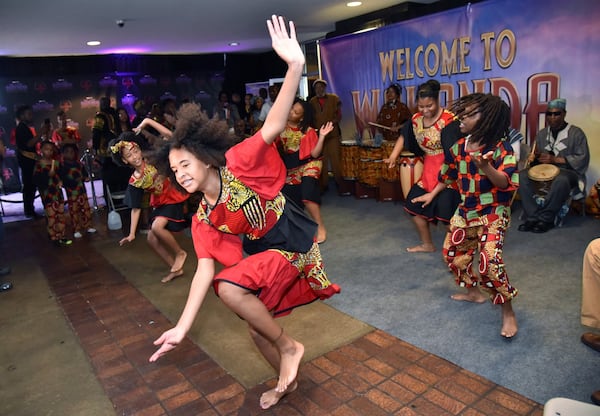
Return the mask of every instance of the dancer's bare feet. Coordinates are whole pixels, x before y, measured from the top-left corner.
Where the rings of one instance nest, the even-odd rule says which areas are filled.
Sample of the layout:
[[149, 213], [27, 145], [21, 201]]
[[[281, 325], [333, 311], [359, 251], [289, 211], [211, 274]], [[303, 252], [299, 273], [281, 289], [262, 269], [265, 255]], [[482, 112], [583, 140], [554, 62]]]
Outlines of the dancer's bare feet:
[[174, 272], [170, 272], [168, 275], [161, 279], [162, 284], [163, 283], [166, 283], [171, 281], [176, 278], [184, 274], [183, 268]]
[[429, 243], [423, 243], [416, 246], [410, 247], [405, 250], [410, 253], [425, 252], [423, 253], [435, 252], [435, 248], [433, 244]]
[[183, 249], [176, 254], [174, 262], [171, 268], [171, 273], [175, 273], [182, 270], [187, 256], [187, 254]]
[[295, 381], [289, 385], [285, 391], [281, 393], [277, 392], [276, 388], [267, 391], [261, 395], [260, 401], [260, 405], [262, 409], [267, 409], [277, 404], [281, 398], [295, 391], [299, 384]]
[[451, 299], [459, 301], [464, 301], [478, 303], [485, 303], [487, 300], [487, 296], [480, 291], [477, 287], [467, 288], [467, 293], [458, 293], [451, 295]]
[[327, 233], [325, 227], [321, 225], [318, 226], [317, 235], [317, 243], [319, 243], [320, 244], [325, 242], [327, 237]]
[[280, 346], [279, 350], [281, 359], [280, 360], [280, 370], [278, 383], [275, 389], [278, 393], [284, 393], [295, 381], [300, 363], [304, 353], [304, 345], [289, 337], [287, 337], [288, 340], [284, 346]]
[[503, 321], [501, 333], [502, 336], [509, 339], [515, 336], [518, 330], [516, 318], [510, 302], [508, 302], [502, 305], [502, 317]]

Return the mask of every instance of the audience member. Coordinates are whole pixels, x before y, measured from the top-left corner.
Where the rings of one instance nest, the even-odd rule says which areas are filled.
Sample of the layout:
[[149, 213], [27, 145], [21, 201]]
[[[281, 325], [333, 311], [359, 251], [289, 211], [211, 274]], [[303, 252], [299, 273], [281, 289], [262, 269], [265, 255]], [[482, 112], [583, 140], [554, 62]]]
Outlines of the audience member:
[[110, 99], [107, 97], [100, 97], [100, 110], [96, 113], [92, 129], [92, 145], [96, 154], [96, 158], [101, 167], [101, 177], [103, 182], [104, 194], [105, 198], [112, 193], [125, 191], [131, 171], [130, 169], [119, 166], [113, 162], [108, 144], [112, 140], [116, 139], [116, 111], [110, 105]]
[[322, 79], [318, 79], [313, 82], [313, 88], [316, 95], [311, 98], [310, 103], [313, 108], [315, 117], [313, 127], [317, 129], [329, 122], [333, 122], [333, 130], [326, 137], [324, 142], [322, 155], [323, 159], [323, 168], [321, 172], [320, 183], [322, 192], [327, 189], [329, 181], [329, 167], [332, 170], [336, 183], [340, 183], [341, 179], [341, 131], [339, 123], [342, 117], [341, 110], [341, 101], [336, 94], [326, 92], [327, 82]]
[[[590, 332], [582, 333], [581, 340], [584, 344], [600, 353], [600, 302], [598, 301], [600, 298], [600, 238], [591, 241], [588, 245], [585, 252], [583, 260], [582, 285], [582, 296], [581, 319], [582, 325], [596, 329], [598, 333]], [[600, 389], [591, 394], [591, 401], [595, 404], [600, 406]]]
[[129, 115], [127, 111], [124, 107], [119, 107], [116, 109], [117, 117], [115, 128], [115, 133], [117, 136], [124, 132], [128, 131], [132, 131], [132, 126]]
[[253, 102], [253, 109], [250, 118], [251, 133], [253, 134], [260, 129], [260, 125], [259, 121], [260, 113], [264, 104], [264, 99], [260, 96], [255, 96]]
[[518, 226], [518, 231], [531, 231], [535, 233], [545, 233], [554, 227], [556, 217], [571, 195], [573, 190], [576, 192], [585, 190], [585, 177], [590, 159], [590, 155], [586, 136], [580, 128], [569, 124], [565, 121], [566, 111], [566, 99], [558, 98], [548, 102], [546, 114], [547, 126], [536, 135], [535, 141], [528, 159], [532, 166], [539, 164], [549, 164], [559, 167], [559, 172], [552, 182], [547, 194], [542, 200], [537, 197], [535, 185], [528, 175], [531, 168], [521, 171], [519, 193], [525, 216], [525, 222]]
[[268, 87], [268, 95], [269, 99], [264, 102], [259, 115], [257, 124], [256, 129], [260, 129], [264, 123], [269, 112], [279, 92], [279, 85], [273, 84]]
[[246, 125], [246, 121], [244, 119], [240, 119], [235, 122], [234, 126], [234, 130], [235, 142], [238, 143], [251, 136], [247, 133]]
[[[11, 273], [11, 268], [4, 263], [4, 247], [2, 247], [4, 243], [4, 230], [3, 215], [0, 215], [0, 257], [2, 261], [0, 268], [0, 277], [3, 277]], [[0, 139], [0, 168], [4, 165], [2, 163], [6, 153], [6, 148], [3, 141]], [[0, 286], [0, 292], [6, 291], [12, 288], [12, 282], [3, 282]]]
[[135, 113], [135, 115], [131, 123], [132, 128], [136, 127], [142, 122], [144, 118], [148, 117], [148, 112], [146, 106], [145, 101], [141, 99], [136, 99], [134, 102], [133, 106]]
[[24, 214], [27, 218], [31, 218], [40, 217], [35, 213], [34, 206], [34, 200], [36, 191], [36, 187], [33, 181], [33, 176], [36, 160], [39, 158], [36, 147], [40, 142], [39, 138], [35, 135], [30, 126], [33, 119], [33, 114], [32, 107], [28, 105], [24, 105], [17, 108], [16, 115], [18, 122], [15, 132], [17, 151], [17, 157], [21, 173]]
[[175, 127], [177, 108], [177, 104], [175, 98], [166, 98], [161, 101], [162, 117], [162, 124], [167, 128], [172, 131]]
[[219, 98], [217, 103], [213, 109], [213, 117], [217, 117], [218, 119], [226, 121], [229, 127], [232, 129], [238, 119], [240, 119], [240, 116], [238, 112], [237, 106], [233, 105], [229, 102], [228, 94], [222, 90], [219, 94]]
[[254, 108], [253, 105], [253, 98], [254, 98], [252, 94], [245, 94], [244, 98], [244, 102], [238, 107], [238, 113], [239, 111], [240, 118], [244, 120], [247, 128], [247, 133], [250, 133], [250, 120]]
[[66, 112], [61, 110], [57, 114], [58, 128], [54, 130], [51, 141], [60, 148], [64, 144], [70, 143], [73, 144], [77, 144], [81, 141], [81, 137], [78, 130], [75, 127], [69, 126]]

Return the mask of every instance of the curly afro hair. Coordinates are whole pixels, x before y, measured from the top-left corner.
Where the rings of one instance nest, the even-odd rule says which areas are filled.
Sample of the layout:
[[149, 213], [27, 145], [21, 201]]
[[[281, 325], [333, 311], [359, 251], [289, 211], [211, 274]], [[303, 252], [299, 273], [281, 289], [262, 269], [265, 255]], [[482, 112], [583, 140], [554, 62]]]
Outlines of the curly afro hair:
[[170, 178], [172, 183], [177, 184], [169, 163], [169, 154], [172, 149], [184, 149], [188, 151], [201, 161], [215, 167], [225, 166], [225, 154], [228, 149], [235, 144], [235, 138], [226, 122], [215, 117], [209, 118], [196, 103], [186, 103], [181, 106], [177, 114], [177, 121], [171, 139], [168, 141], [151, 156], [151, 161], [157, 168], [161, 174]]

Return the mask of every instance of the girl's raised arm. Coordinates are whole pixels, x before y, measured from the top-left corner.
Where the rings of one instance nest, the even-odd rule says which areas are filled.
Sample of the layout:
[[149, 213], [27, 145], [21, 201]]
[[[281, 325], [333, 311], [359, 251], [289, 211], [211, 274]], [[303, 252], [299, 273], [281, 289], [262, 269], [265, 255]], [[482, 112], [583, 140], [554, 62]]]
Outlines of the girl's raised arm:
[[289, 35], [283, 17], [273, 15], [271, 19], [267, 21], [268, 30], [271, 37], [273, 48], [280, 58], [286, 62], [288, 67], [284, 80], [277, 97], [268, 115], [261, 130], [264, 141], [270, 145], [284, 129], [286, 125], [289, 112], [291, 108], [296, 95], [300, 79], [304, 68], [305, 58], [301, 48], [296, 38], [296, 33], [294, 23], [290, 21], [289, 26]]

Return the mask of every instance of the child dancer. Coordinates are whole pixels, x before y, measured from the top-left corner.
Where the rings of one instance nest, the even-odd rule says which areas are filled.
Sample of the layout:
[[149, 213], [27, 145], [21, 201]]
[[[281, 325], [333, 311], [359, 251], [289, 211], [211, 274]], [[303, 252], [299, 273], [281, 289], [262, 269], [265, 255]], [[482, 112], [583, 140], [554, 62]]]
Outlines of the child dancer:
[[40, 147], [41, 158], [35, 162], [33, 178], [34, 182], [40, 191], [47, 222], [47, 230], [50, 240], [55, 244], [61, 246], [67, 246], [72, 244], [72, 240], [65, 238], [65, 230], [64, 199], [62, 191], [62, 185], [59, 173], [59, 163], [57, 159], [58, 150], [52, 141], [43, 141]]
[[[450, 297], [455, 300], [482, 303], [486, 301], [486, 297], [479, 288], [487, 291], [493, 304], [502, 305], [502, 324], [501, 335], [508, 339], [516, 335], [518, 328], [511, 301], [517, 294], [517, 289], [510, 284], [502, 256], [505, 234], [510, 221], [512, 195], [518, 186], [518, 174], [514, 154], [507, 138], [510, 119], [510, 109], [499, 97], [488, 94], [477, 93], [461, 97], [453, 106], [453, 111], [460, 121], [460, 130], [463, 136], [450, 148], [440, 172], [441, 183], [434, 190], [441, 191], [448, 184], [455, 183], [461, 195], [461, 201], [451, 222], [451, 228], [444, 242], [443, 255], [459, 286], [466, 288], [467, 293], [458, 293]], [[479, 250], [479, 275], [472, 270], [475, 251]], [[419, 200], [426, 204], [432, 202], [431, 194], [425, 194]]]
[[[285, 182], [286, 170], [273, 142], [284, 129], [304, 67], [304, 56], [296, 38], [295, 28], [291, 21], [289, 35], [282, 17], [273, 16], [267, 23], [274, 50], [286, 63], [288, 68], [280, 91], [261, 129], [254, 135], [226, 151], [232, 140], [225, 122], [207, 118], [195, 104], [184, 105], [180, 111], [168, 158], [172, 177], [189, 193], [201, 192], [203, 196], [193, 221], [192, 232], [198, 263], [184, 310], [176, 326], [162, 334], [154, 343], [160, 347], [149, 359], [155, 361], [180, 343], [190, 329], [211, 284], [225, 305], [248, 323], [250, 333], [256, 346], [279, 375], [277, 386], [261, 395], [260, 406], [265, 409], [275, 405], [283, 396], [297, 389], [296, 378], [305, 347], [287, 334], [274, 318], [290, 313], [293, 308], [320, 299], [325, 299], [339, 292], [340, 288], [327, 280], [318, 245], [314, 239], [316, 224], [286, 199], [280, 191]], [[225, 266], [217, 275], [217, 262]], [[239, 235], [244, 235], [244, 243], [240, 240]], [[244, 258], [243, 251], [250, 255]]]
[[68, 209], [75, 238], [81, 238], [84, 230], [88, 233], [95, 233], [96, 229], [92, 227], [92, 215], [84, 181], [89, 181], [88, 175], [78, 157], [78, 146], [74, 143], [63, 143], [61, 151], [63, 160], [60, 167], [59, 174], [67, 194]]
[[317, 234], [317, 243], [323, 243], [326, 239], [326, 230], [321, 215], [320, 207], [321, 199], [319, 178], [321, 173], [322, 165], [321, 153], [325, 137], [333, 128], [333, 123], [329, 122], [322, 126], [318, 135], [312, 127], [312, 107], [304, 100], [296, 99], [289, 113], [287, 126], [276, 141], [287, 169], [286, 184], [283, 189], [284, 194], [300, 206], [305, 206], [309, 214], [318, 225]]
[[129, 166], [135, 169], [127, 187], [125, 200], [131, 211], [130, 234], [118, 242], [121, 246], [134, 240], [140, 218], [141, 206], [145, 191], [150, 192], [150, 204], [152, 208], [151, 219], [151, 228], [147, 236], [147, 241], [154, 250], [170, 268], [169, 273], [160, 281], [166, 283], [183, 274], [183, 268], [187, 254], [180, 246], [172, 233], [183, 230], [189, 225], [184, 216], [183, 203], [188, 197], [173, 187], [170, 180], [158, 174], [157, 169], [145, 160], [142, 154], [139, 137], [133, 132], [124, 132], [110, 143], [109, 146], [114, 162], [121, 166]]

